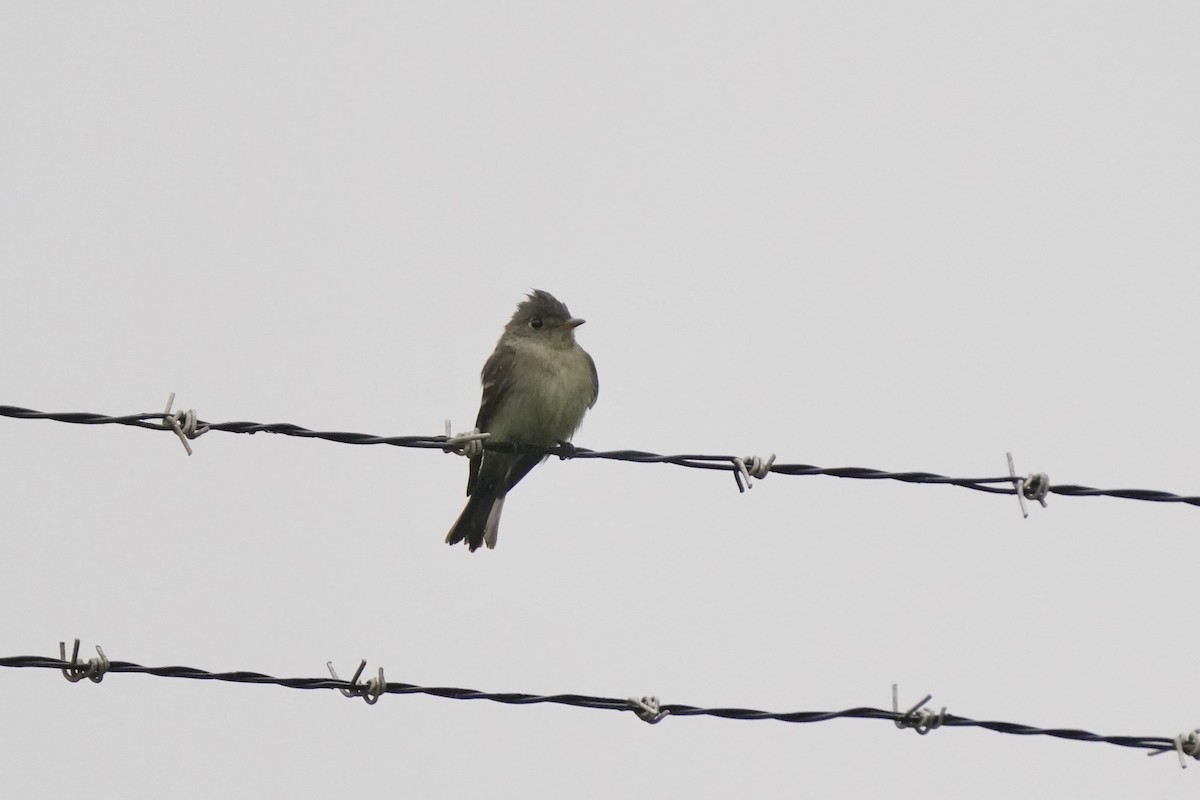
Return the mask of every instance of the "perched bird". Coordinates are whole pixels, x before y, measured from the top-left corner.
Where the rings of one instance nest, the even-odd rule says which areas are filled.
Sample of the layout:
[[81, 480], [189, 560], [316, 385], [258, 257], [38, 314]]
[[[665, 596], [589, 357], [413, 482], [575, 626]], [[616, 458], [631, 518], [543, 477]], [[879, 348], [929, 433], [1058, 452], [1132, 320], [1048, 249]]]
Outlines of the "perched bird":
[[[544, 290], [535, 290], [519, 305], [482, 370], [482, 399], [476, 423], [478, 431], [490, 433], [490, 442], [515, 442], [546, 446], [568, 441], [598, 397], [598, 376], [593, 359], [576, 342], [574, 332], [585, 320], [572, 317], [566, 306]], [[489, 549], [496, 545], [500, 517], [506, 493], [546, 456], [484, 450], [480, 456], [471, 458], [467, 487], [468, 503], [445, 539], [452, 545], [464, 540], [472, 552], [485, 543]]]

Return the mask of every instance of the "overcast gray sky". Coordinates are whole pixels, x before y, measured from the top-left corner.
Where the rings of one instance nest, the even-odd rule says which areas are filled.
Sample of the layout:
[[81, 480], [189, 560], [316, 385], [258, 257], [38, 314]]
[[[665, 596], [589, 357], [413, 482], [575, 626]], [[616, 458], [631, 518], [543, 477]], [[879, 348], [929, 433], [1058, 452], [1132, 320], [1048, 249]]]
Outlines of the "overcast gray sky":
[[[0, 405], [119, 414], [160, 410], [170, 390], [208, 421], [247, 420], [396, 435], [469, 429], [478, 406], [478, 371], [521, 295], [543, 287], [588, 321], [578, 338], [598, 363], [602, 390], [575, 443], [595, 449], [778, 455], [780, 461], [981, 476], [1005, 473], [1004, 451], [1058, 483], [1199, 493], [1195, 310], [1200, 289], [1200, 7], [1193, 3], [1038, 3], [5, 3], [0, 9]], [[729, 474], [600, 461], [547, 462], [509, 496], [498, 550], [470, 555], [441, 541], [462, 506], [467, 462], [435, 452], [211, 432], [188, 459], [174, 436], [130, 429], [0, 419], [0, 655], [50, 654], [74, 636], [120, 660], [307, 677], [366, 658], [394, 681], [514, 692], [660, 696], [664, 702], [788, 711], [890, 705], [890, 684], [964, 716], [1150, 737], [1200, 727], [1193, 620], [1200, 509], [1112, 499], [1055, 497], [1023, 521], [1015, 499], [947, 487], [774, 475], [739, 496]], [[1117, 747], [949, 728], [923, 737], [871, 720], [800, 725], [676, 717], [651, 728], [629, 713], [387, 695], [373, 708], [335, 693], [124, 675], [72, 686], [51, 670], [0, 670], [4, 789], [11, 797], [524, 796], [1195, 797], [1200, 771]]]

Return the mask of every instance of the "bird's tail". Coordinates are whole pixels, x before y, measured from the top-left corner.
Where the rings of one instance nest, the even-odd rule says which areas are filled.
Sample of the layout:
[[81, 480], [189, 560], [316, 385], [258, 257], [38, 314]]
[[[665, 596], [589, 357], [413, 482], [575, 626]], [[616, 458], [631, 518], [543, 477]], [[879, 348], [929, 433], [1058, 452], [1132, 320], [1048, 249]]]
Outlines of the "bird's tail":
[[490, 550], [496, 546], [499, 521], [504, 501], [504, 495], [496, 496], [483, 491], [478, 491], [470, 497], [464, 509], [446, 537], [447, 544], [453, 545], [465, 539], [471, 552], [485, 544]]

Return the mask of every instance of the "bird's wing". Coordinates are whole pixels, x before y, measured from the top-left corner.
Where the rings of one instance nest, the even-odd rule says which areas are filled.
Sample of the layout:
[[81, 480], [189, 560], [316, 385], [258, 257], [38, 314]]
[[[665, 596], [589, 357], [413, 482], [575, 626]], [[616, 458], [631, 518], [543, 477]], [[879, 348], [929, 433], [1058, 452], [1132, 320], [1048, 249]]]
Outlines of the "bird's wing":
[[[482, 392], [481, 402], [475, 426], [480, 432], [486, 432], [512, 386], [514, 372], [512, 363], [516, 353], [511, 347], [500, 344], [488, 359], [481, 372]], [[471, 459], [467, 488], [467, 496], [472, 494], [477, 482], [482, 459], [482, 455]]]
[[516, 354], [512, 347], [500, 344], [486, 362], [481, 373], [482, 391], [481, 403], [475, 426], [481, 431], [487, 431], [512, 387], [514, 373], [513, 364]]

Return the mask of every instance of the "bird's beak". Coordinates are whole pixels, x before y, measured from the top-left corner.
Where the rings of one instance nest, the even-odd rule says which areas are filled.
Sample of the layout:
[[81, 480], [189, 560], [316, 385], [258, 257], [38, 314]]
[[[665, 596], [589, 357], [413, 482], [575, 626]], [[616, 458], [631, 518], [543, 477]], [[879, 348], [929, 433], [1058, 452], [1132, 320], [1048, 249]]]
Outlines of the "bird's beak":
[[567, 330], [572, 330], [585, 323], [585, 320], [578, 318], [571, 318], [562, 323], [562, 327]]

